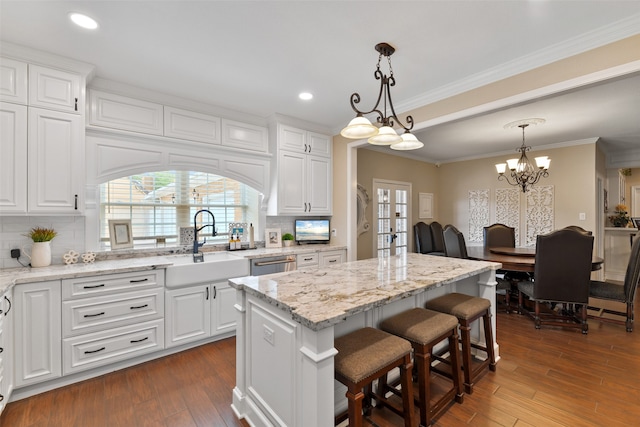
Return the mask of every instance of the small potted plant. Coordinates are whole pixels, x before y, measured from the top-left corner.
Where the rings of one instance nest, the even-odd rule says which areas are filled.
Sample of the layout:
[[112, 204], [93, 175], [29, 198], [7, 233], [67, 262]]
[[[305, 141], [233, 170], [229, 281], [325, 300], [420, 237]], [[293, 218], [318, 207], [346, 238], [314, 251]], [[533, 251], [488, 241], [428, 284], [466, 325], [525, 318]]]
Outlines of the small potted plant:
[[30, 258], [32, 267], [43, 267], [51, 265], [51, 252], [50, 241], [58, 234], [53, 228], [34, 227], [25, 235], [33, 241], [33, 245], [31, 247], [31, 254], [27, 254], [26, 247], [23, 247], [23, 251], [28, 258]]
[[284, 246], [287, 247], [292, 245], [294, 240], [294, 236], [290, 233], [286, 233], [284, 234], [283, 234], [282, 238]]
[[609, 220], [610, 220], [614, 227], [627, 227], [630, 222], [630, 218], [628, 214], [628, 210], [626, 206], [622, 204], [615, 205], [614, 213], [617, 215], [609, 216]]

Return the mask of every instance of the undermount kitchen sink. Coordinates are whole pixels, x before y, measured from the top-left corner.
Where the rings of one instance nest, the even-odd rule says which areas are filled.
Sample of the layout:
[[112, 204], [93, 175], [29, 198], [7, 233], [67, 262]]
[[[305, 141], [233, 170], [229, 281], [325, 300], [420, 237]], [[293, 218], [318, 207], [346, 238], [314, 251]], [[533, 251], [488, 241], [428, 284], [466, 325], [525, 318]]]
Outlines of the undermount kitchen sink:
[[174, 263], [166, 268], [165, 284], [167, 288], [176, 288], [201, 283], [208, 283], [235, 277], [239, 277], [249, 275], [249, 260], [226, 252], [212, 252], [204, 254], [204, 262], [194, 263], [192, 254], [169, 257], [166, 258]]

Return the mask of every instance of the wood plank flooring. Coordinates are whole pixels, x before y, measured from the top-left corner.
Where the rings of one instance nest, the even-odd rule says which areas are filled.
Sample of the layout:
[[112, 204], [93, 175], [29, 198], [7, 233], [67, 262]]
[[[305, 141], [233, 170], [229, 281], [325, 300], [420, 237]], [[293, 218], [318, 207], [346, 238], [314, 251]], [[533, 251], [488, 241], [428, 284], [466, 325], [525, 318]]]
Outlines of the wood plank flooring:
[[[489, 372], [479, 380], [472, 395], [465, 395], [464, 404], [454, 404], [435, 424], [440, 427], [468, 425], [477, 426], [614, 426], [640, 426], [640, 328], [637, 324], [634, 332], [628, 334], [623, 326], [589, 321], [589, 334], [585, 336], [578, 331], [549, 328], [535, 330], [532, 321], [524, 315], [497, 313], [497, 335], [501, 356], [497, 372]], [[203, 426], [212, 427], [249, 426], [244, 420], [237, 420], [230, 407], [232, 389], [235, 382], [235, 338], [207, 345], [8, 404], [0, 420], [0, 427], [119, 427], [160, 426], [164, 427]], [[403, 425], [399, 417], [384, 409], [375, 409], [365, 424], [382, 427]]]

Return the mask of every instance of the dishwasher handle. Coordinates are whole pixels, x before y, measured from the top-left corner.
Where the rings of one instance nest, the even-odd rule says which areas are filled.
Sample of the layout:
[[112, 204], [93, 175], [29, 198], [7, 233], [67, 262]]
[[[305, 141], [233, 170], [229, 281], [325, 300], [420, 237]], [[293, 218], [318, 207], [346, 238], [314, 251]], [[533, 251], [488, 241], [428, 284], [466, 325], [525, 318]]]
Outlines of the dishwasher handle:
[[257, 266], [265, 266], [269, 265], [280, 264], [291, 263], [296, 262], [296, 258], [282, 258], [284, 259], [270, 260], [271, 261], [255, 262], [254, 265]]

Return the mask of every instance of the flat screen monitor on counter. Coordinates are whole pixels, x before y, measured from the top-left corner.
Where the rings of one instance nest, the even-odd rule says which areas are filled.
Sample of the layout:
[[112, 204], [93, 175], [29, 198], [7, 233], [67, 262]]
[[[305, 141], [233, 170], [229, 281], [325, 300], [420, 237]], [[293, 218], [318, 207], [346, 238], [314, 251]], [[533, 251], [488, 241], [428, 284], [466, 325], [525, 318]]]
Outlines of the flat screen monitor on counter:
[[330, 223], [329, 219], [295, 219], [295, 240], [299, 243], [329, 243], [330, 239]]

